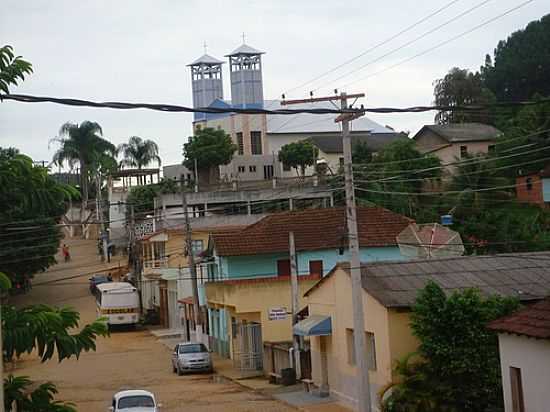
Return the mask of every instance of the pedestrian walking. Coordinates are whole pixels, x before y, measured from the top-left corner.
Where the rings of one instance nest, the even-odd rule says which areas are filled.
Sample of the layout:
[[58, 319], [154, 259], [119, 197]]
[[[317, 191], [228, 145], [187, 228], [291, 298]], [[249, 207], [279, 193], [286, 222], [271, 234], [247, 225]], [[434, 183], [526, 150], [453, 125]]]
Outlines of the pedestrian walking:
[[63, 244], [62, 248], [62, 252], [64, 259], [65, 263], [66, 262], [70, 261], [70, 255], [69, 246], [68, 246], [65, 244]]

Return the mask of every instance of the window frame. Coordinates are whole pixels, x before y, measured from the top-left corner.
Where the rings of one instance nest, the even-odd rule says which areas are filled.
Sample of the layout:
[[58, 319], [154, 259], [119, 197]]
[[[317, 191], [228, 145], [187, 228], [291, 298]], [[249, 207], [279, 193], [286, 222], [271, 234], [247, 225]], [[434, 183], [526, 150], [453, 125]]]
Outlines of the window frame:
[[249, 165], [249, 173], [256, 173], [257, 169], [255, 165]]
[[[323, 260], [319, 259], [320, 260], [310, 260], [309, 263], [309, 274], [312, 275], [316, 275], [323, 276], [324, 267], [323, 266]], [[312, 264], [314, 265], [318, 265], [319, 271], [314, 271], [314, 268], [312, 268]]]
[[468, 155], [468, 146], [466, 145], [461, 145], [459, 151], [460, 149], [460, 158], [462, 158]]
[[521, 368], [511, 366], [509, 367], [510, 381], [511, 394], [512, 406], [512, 412], [525, 412], [525, 401], [522, 380]]
[[[277, 262], [277, 276], [290, 276], [291, 268], [291, 264], [290, 259], [278, 259]], [[284, 273], [285, 271], [281, 269], [288, 269], [287, 272], [289, 273]]]
[[238, 155], [244, 155], [244, 142], [243, 133], [241, 132], [236, 132], [237, 147], [237, 151]]
[[250, 131], [250, 141], [251, 155], [261, 155], [263, 154], [262, 141], [262, 132], [260, 131]]

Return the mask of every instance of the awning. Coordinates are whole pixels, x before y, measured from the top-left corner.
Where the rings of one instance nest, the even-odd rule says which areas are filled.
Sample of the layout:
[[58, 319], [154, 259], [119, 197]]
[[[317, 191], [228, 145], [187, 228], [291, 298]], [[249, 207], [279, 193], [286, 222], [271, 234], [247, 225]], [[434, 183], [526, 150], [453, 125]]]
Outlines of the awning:
[[332, 333], [331, 317], [322, 315], [310, 315], [309, 317], [301, 321], [294, 325], [293, 330], [295, 335], [304, 336], [324, 336], [331, 335]]

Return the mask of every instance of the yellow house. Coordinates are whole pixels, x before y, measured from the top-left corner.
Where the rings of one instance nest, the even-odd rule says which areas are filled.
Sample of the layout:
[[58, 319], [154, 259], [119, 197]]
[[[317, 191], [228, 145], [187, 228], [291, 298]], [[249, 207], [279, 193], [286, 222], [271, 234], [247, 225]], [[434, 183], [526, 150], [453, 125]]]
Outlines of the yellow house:
[[[185, 310], [190, 311], [192, 306], [189, 299], [192, 295], [192, 287], [189, 268], [189, 254], [186, 247], [184, 226], [178, 225], [163, 228], [143, 238], [141, 242], [142, 250], [143, 268], [141, 290], [144, 309], [153, 309], [159, 312], [161, 325], [169, 329], [182, 331], [187, 336], [191, 336], [195, 327], [193, 317], [185, 316]], [[199, 301], [201, 305], [205, 304], [203, 284], [207, 278], [206, 266], [201, 263], [200, 255], [207, 247], [209, 236], [213, 233], [224, 233], [242, 228], [242, 226], [218, 226], [214, 227], [200, 226], [192, 230], [191, 234], [192, 244], [192, 252], [195, 259], [199, 289]]]
[[[331, 335], [310, 337], [312, 367], [312, 379], [321, 390], [328, 390], [339, 398], [353, 405], [356, 398], [356, 377], [357, 371], [354, 351], [353, 332], [354, 334], [351, 295], [351, 280], [347, 265], [339, 264], [324, 278], [305, 294], [307, 301], [310, 317], [331, 318]], [[409, 326], [409, 310], [405, 308], [388, 308], [364, 289], [363, 298], [367, 352], [370, 367], [371, 399], [376, 400], [378, 391], [392, 380], [392, 370], [393, 362], [416, 349], [418, 342], [412, 335]]]
[[[340, 208], [313, 209], [272, 214], [238, 232], [212, 236], [208, 252], [210, 257], [209, 280], [205, 285], [210, 329], [209, 334], [212, 348], [222, 356], [231, 357], [242, 371], [264, 371], [279, 373], [281, 362], [275, 367], [263, 350], [265, 346], [284, 345], [292, 341], [292, 330], [290, 317], [291, 299], [289, 231], [295, 233], [295, 257], [300, 291], [299, 308], [306, 304], [301, 295], [332, 269], [337, 262], [348, 260], [346, 236], [345, 209]], [[402, 258], [395, 237], [411, 223], [408, 218], [378, 207], [361, 208], [358, 211], [360, 251], [362, 261], [397, 260]], [[289, 359], [288, 352], [283, 355]]]
[[[410, 327], [410, 309], [419, 293], [430, 280], [436, 283], [448, 294], [467, 288], [475, 288], [487, 296], [497, 294], [503, 296], [516, 297], [525, 302], [550, 295], [550, 283], [545, 275], [550, 269], [550, 260], [548, 251], [528, 254], [512, 254], [489, 256], [468, 256], [394, 262], [361, 263], [361, 270], [363, 294], [364, 328], [362, 332], [367, 334], [367, 355], [370, 365], [371, 401], [376, 411], [380, 389], [396, 378], [393, 369], [395, 361], [416, 350], [418, 343]], [[351, 297], [351, 279], [348, 263], [339, 263], [331, 272], [305, 293], [310, 317], [294, 326], [294, 334], [310, 337], [312, 368], [312, 378], [316, 386], [352, 405], [356, 404], [357, 395], [355, 359], [353, 337], [354, 332]]]

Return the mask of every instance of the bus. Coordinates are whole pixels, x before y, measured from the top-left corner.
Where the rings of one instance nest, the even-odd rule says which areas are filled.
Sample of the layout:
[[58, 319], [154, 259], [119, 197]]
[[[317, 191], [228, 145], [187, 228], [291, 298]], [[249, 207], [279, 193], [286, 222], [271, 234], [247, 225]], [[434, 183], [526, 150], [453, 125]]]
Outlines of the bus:
[[97, 305], [97, 316], [107, 318], [107, 322], [109, 326], [116, 325], [136, 325], [139, 321], [139, 296], [137, 290], [132, 284], [125, 282], [110, 282], [97, 285], [97, 291], [96, 295]]

